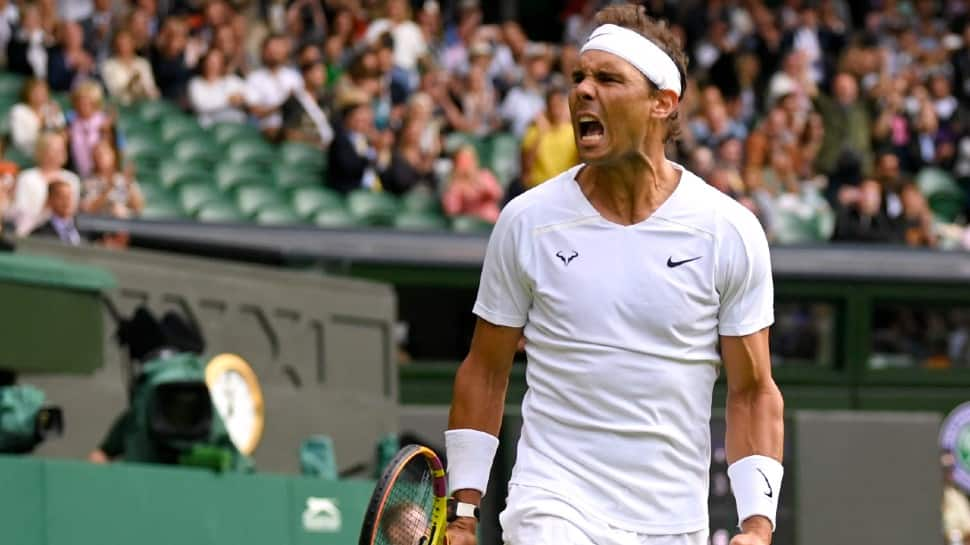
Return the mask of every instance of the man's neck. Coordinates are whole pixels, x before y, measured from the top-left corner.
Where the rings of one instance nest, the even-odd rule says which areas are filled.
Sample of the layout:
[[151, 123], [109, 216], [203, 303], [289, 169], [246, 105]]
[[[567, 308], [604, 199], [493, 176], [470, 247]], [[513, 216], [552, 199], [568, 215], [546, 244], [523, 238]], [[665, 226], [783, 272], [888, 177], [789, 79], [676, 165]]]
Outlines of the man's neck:
[[659, 143], [651, 151], [634, 155], [614, 163], [589, 165], [583, 170], [578, 179], [581, 189], [591, 203], [603, 217], [610, 221], [624, 225], [632, 225], [645, 220], [667, 200], [679, 184], [681, 174], [666, 158], [663, 152], [663, 144]]

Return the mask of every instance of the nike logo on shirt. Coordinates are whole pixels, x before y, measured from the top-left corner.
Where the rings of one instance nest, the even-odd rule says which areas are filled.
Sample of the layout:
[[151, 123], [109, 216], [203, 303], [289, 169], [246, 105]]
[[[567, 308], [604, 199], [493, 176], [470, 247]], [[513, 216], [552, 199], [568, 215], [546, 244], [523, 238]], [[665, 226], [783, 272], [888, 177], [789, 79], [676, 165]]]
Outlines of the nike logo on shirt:
[[692, 258], [688, 259], [679, 261], [673, 261], [670, 256], [667, 261], [667, 266], [670, 268], [674, 268], [693, 261], [699, 260], [702, 256]]

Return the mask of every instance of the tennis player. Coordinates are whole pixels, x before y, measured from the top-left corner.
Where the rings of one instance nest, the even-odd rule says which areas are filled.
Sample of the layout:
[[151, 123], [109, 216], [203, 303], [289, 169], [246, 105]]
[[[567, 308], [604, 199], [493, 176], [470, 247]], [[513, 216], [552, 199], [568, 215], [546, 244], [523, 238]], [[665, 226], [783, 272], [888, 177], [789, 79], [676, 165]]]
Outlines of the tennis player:
[[510, 369], [520, 335], [526, 339], [528, 389], [522, 404], [523, 423], [505, 509], [500, 517], [506, 545], [698, 545], [707, 544], [711, 407], [714, 382], [723, 364], [728, 386], [726, 443], [730, 477], [742, 532], [731, 540], [732, 545], [768, 545], [771, 541], [782, 477], [783, 399], [771, 376], [768, 329], [773, 322], [773, 289], [768, 248], [762, 228], [750, 212], [665, 156], [665, 142], [676, 136], [677, 111], [685, 86], [685, 55], [668, 29], [647, 17], [641, 7], [627, 5], [604, 8], [596, 17], [597, 26], [583, 47], [570, 96], [571, 115], [581, 164], [512, 200], [503, 211], [489, 241], [474, 313], [479, 317], [468, 355], [457, 372], [446, 440], [449, 484], [459, 513], [447, 530], [451, 545], [475, 543], [476, 513], [496, 451]]

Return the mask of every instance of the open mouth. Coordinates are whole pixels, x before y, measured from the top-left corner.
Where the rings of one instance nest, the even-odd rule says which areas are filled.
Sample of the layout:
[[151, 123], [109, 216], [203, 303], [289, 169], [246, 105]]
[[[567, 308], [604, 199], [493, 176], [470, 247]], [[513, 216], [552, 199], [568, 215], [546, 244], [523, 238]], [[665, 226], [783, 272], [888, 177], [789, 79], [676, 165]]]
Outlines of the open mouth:
[[603, 138], [605, 131], [603, 124], [592, 116], [584, 115], [579, 118], [578, 124], [579, 128], [580, 142], [586, 144], [593, 144], [597, 143]]

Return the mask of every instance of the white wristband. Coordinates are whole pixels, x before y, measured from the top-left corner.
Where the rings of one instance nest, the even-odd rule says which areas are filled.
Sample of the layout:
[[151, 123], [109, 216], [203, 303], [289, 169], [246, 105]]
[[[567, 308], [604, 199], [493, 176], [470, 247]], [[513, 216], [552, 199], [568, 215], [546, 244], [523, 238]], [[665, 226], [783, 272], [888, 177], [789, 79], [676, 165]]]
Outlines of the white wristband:
[[479, 490], [484, 495], [486, 490], [493, 461], [499, 442], [496, 437], [488, 433], [473, 429], [457, 429], [445, 431], [445, 437], [447, 464], [448, 490], [449, 494], [456, 490], [467, 489]]
[[758, 515], [766, 517], [772, 525], [772, 532], [775, 528], [777, 507], [784, 469], [781, 463], [769, 457], [757, 455], [752, 455], [736, 461], [728, 467], [728, 473], [736, 502], [738, 514], [738, 527], [746, 520], [752, 516]]

